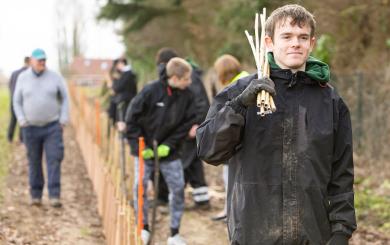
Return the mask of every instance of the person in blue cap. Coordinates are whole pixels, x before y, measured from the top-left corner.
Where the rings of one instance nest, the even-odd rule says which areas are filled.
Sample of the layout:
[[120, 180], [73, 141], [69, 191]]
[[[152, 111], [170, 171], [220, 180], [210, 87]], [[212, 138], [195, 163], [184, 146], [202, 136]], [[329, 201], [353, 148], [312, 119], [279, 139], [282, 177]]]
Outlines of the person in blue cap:
[[31, 205], [40, 206], [44, 184], [44, 180], [42, 166], [42, 156], [45, 152], [47, 168], [48, 190], [51, 207], [61, 207], [60, 197], [61, 181], [60, 183], [61, 167], [61, 163], [64, 157], [63, 128], [67, 123], [69, 119], [69, 109], [68, 94], [65, 82], [62, 76], [46, 68], [46, 54], [44, 50], [40, 49], [35, 49], [31, 55], [31, 67], [19, 75], [17, 82], [13, 99], [14, 110], [19, 124], [22, 130], [24, 143], [26, 146], [29, 165], [29, 180], [31, 199]]

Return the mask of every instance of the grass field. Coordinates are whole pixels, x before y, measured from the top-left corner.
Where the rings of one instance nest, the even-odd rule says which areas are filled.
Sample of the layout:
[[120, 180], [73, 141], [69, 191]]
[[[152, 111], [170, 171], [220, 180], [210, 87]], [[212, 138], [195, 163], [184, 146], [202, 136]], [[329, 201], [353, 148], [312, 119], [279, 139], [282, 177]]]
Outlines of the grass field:
[[8, 169], [9, 160], [10, 160], [11, 147], [6, 138], [6, 134], [9, 121], [9, 95], [7, 87], [0, 87], [0, 202], [2, 201], [4, 184], [6, 175], [7, 175]]

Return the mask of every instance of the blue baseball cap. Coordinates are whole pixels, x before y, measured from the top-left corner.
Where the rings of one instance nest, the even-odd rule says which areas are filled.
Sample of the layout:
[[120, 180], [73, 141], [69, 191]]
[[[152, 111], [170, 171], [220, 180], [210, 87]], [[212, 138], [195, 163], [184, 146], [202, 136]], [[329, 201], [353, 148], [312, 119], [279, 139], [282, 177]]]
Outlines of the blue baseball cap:
[[46, 54], [44, 50], [42, 49], [36, 48], [38, 49], [33, 50], [32, 55], [31, 53], [31, 57], [36, 59], [39, 60], [46, 59]]

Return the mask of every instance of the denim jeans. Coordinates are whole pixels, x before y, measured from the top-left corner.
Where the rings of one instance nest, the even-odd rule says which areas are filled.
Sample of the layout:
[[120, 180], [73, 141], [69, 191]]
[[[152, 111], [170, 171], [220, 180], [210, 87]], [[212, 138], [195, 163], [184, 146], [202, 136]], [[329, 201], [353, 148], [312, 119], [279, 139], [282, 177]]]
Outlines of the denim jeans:
[[23, 127], [23, 139], [26, 146], [29, 166], [29, 177], [30, 193], [32, 198], [41, 198], [44, 185], [44, 179], [42, 165], [42, 161], [43, 153], [45, 153], [47, 169], [47, 174], [49, 198], [60, 198], [60, 187], [61, 163], [64, 156], [63, 134], [61, 124], [57, 120], [56, 122], [52, 122], [44, 126], [31, 126]]
[[[168, 186], [169, 192], [169, 196], [170, 222], [170, 227], [177, 229], [179, 228], [184, 209], [184, 175], [181, 160], [178, 159], [173, 161], [160, 161], [160, 170]], [[143, 224], [148, 224], [148, 202], [146, 194], [147, 187], [147, 183], [153, 170], [154, 166], [154, 162], [146, 159], [144, 167], [144, 175], [143, 179], [144, 193], [143, 197], [144, 201], [143, 212]], [[138, 192], [139, 166], [139, 162], [137, 157], [135, 157], [134, 192], [134, 206], [137, 213], [138, 207]]]

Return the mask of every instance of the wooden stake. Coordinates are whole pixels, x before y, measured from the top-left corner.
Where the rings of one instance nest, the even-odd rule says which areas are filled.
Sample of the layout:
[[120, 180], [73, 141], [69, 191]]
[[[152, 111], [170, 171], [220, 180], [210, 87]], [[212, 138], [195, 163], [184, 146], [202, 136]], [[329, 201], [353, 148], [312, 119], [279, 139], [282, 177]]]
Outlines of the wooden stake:
[[264, 105], [266, 97], [266, 91], [264, 90], [262, 90], [260, 94], [261, 94], [261, 104]]
[[259, 71], [261, 71], [259, 62], [258, 58], [256, 54], [256, 49], [253, 41], [253, 37], [250, 35], [248, 31], [245, 31], [245, 33], [247, 37], [249, 43], [252, 51], [252, 53], [255, 59], [255, 63], [257, 68], [257, 72], [259, 75]]
[[276, 111], [276, 107], [273, 99], [271, 95], [270, 100], [270, 107], [272, 112], [275, 112]]
[[257, 70], [258, 78], [258, 79], [262, 76], [261, 72], [261, 68], [262, 64], [260, 61], [260, 52], [259, 37], [258, 33], [259, 25], [258, 26], [259, 17], [258, 13], [256, 13], [255, 18], [255, 44], [256, 42], [255, 51], [255, 59], [258, 60]]
[[267, 92], [266, 91], [265, 96], [264, 106], [267, 110], [269, 107], [270, 101], [270, 97], [273, 97]]
[[257, 104], [256, 102], [257, 106], [258, 108], [259, 106], [259, 109], [262, 104], [261, 99], [261, 94], [260, 92], [257, 96]]
[[140, 237], [142, 229], [143, 229], [143, 194], [145, 190], [143, 188], [143, 182], [144, 164], [144, 160], [142, 156], [142, 151], [144, 150], [145, 146], [145, 142], [143, 137], [139, 137], [139, 172], [138, 177], [139, 175], [138, 184], [138, 203], [137, 207], [138, 215], [138, 223], [137, 221], [138, 227], [137, 231], [138, 233], [139, 238]]
[[260, 116], [263, 117], [265, 116], [265, 112], [264, 107], [262, 104], [260, 107]]

